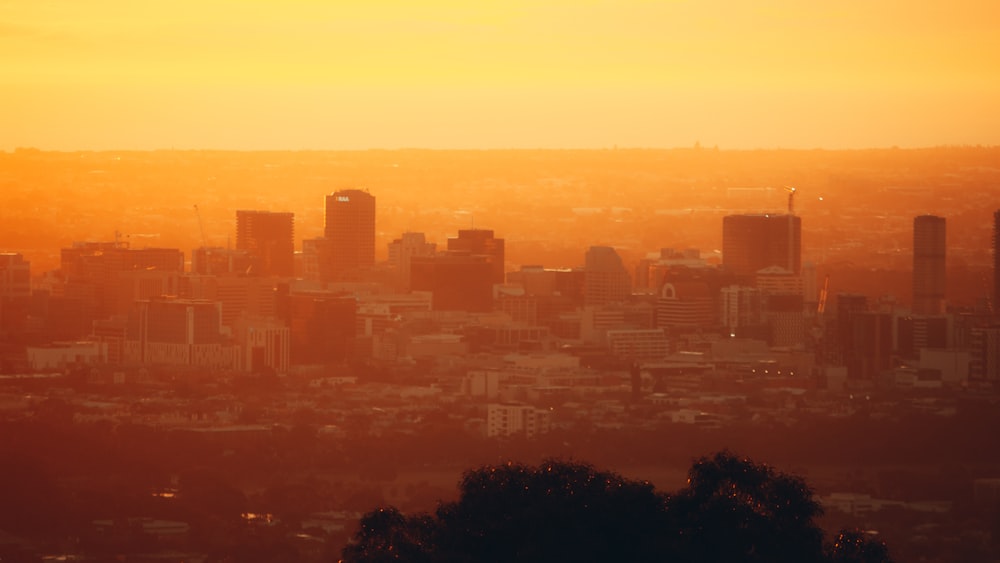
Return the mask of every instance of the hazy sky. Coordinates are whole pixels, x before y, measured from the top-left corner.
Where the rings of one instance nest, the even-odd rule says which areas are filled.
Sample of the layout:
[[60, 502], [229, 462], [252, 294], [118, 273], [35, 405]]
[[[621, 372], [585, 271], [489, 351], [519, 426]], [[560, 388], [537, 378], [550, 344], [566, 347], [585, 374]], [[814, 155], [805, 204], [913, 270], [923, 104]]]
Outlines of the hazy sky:
[[509, 0], [503, 2], [248, 0], [0, 0], [0, 149], [31, 146], [47, 149], [142, 149], [169, 148], [293, 149], [577, 147], [675, 147], [695, 144], [725, 148], [846, 148], [1000, 143], [1000, 3], [993, 0], [841, 0], [837, 2], [672, 0], [653, 1]]

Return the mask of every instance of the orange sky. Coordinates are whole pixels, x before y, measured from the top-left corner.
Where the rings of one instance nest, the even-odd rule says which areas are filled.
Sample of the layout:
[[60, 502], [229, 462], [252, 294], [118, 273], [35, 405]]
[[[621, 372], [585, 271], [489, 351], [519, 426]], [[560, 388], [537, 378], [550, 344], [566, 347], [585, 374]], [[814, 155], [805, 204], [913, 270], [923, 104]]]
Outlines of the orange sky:
[[490, 3], [429, 1], [237, 0], [0, 0], [0, 150], [29, 145], [45, 149], [144, 149], [167, 148], [292, 149], [579, 147], [677, 147], [695, 143], [724, 148], [847, 148], [1000, 143], [1000, 2], [981, 0], [782, 2], [680, 0], [642, 1], [533, 0]]

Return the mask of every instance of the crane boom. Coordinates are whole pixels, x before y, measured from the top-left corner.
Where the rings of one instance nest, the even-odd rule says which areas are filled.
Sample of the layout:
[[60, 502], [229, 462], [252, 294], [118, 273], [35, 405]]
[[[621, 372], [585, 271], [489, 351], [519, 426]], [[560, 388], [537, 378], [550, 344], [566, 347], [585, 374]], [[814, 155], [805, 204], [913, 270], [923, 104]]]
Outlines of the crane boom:
[[[211, 260], [210, 256], [211, 252], [208, 247], [207, 240], [204, 229], [201, 215], [197, 203], [194, 207], [198, 221], [200, 233], [202, 241], [202, 246], [205, 258], [205, 274], [211, 274]], [[194, 267], [194, 263], [192, 263], [192, 267]]]
[[207, 241], [204, 229], [203, 224], [202, 218], [197, 204], [195, 204], [194, 207], [198, 221], [203, 247], [208, 248]]
[[829, 274], [826, 274], [823, 286], [820, 292], [819, 299], [817, 307], [817, 313], [820, 315], [824, 314], [827, 300], [828, 296], [829, 280]]

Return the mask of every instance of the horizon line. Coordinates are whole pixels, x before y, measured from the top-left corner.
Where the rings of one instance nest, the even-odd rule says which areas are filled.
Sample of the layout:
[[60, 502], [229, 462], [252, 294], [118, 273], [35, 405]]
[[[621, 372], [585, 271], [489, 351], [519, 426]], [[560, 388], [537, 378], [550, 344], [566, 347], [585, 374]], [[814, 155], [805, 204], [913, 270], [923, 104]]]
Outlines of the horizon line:
[[599, 147], [446, 147], [422, 147], [416, 146], [349, 148], [228, 148], [210, 147], [196, 148], [191, 147], [127, 148], [44, 148], [33, 146], [18, 146], [0, 149], [0, 153], [13, 154], [29, 152], [48, 153], [106, 153], [110, 152], [125, 153], [154, 152], [242, 152], [246, 153], [261, 152], [455, 152], [490, 152], [566, 151], [595, 152], [633, 151], [676, 151], [681, 150], [700, 151], [750, 152], [773, 151], [796, 152], [813, 152], [888, 151], [892, 150], [909, 151], [944, 149], [1000, 149], [1000, 144], [984, 144], [978, 143], [901, 146], [901, 145], [832, 148], [819, 146], [815, 147], [757, 147], [753, 148], [731, 147], [725, 148], [718, 145], [704, 145], [696, 142], [695, 145], [662, 147], [652, 146], [623, 146], [615, 145]]

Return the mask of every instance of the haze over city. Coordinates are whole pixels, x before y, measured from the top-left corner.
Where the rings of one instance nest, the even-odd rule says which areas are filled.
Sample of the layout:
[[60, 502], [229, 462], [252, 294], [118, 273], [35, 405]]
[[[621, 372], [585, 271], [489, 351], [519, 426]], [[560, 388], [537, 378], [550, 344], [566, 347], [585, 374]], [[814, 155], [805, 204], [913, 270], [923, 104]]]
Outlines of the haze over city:
[[840, 3], [684, 1], [452, 3], [273, 1], [155, 2], [0, 1], [0, 506], [0, 561], [130, 562], [620, 561], [971, 562], [1000, 560], [1000, 257], [1000, 4], [975, 1]]
[[0, 149], [27, 146], [56, 150], [105, 149], [165, 149], [570, 148], [716, 146], [729, 149], [918, 147], [997, 143], [1000, 120], [994, 101], [1000, 98], [1000, 77], [995, 71], [1000, 45], [1000, 5], [978, 0], [817, 4], [797, 2], [561, 1], [487, 3], [382, 1], [351, 4], [313, 1], [130, 2], [119, 0], [33, 2], [17, 0], [0, 5], [0, 64], [4, 92], [0, 112]]

